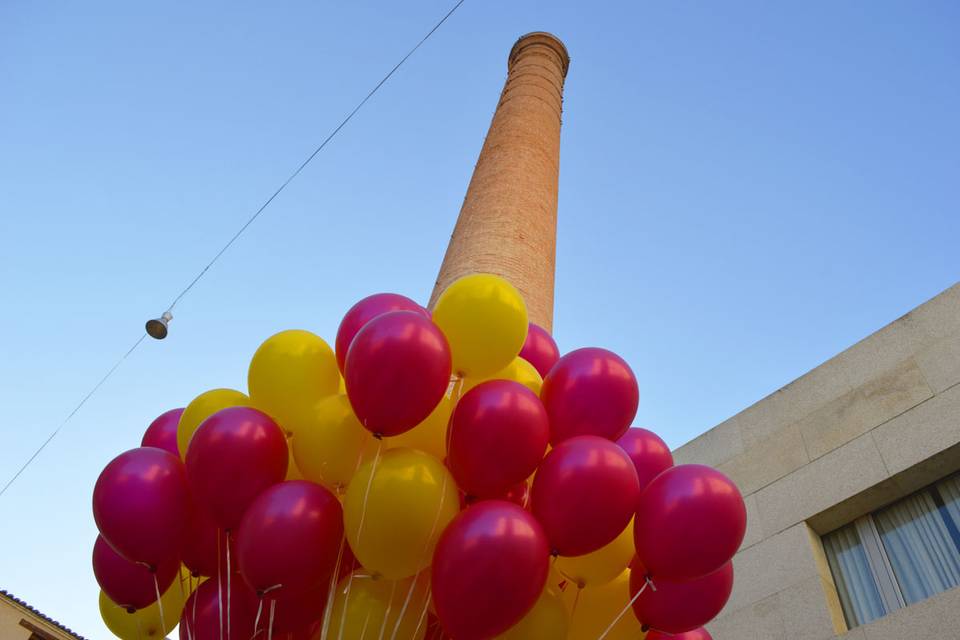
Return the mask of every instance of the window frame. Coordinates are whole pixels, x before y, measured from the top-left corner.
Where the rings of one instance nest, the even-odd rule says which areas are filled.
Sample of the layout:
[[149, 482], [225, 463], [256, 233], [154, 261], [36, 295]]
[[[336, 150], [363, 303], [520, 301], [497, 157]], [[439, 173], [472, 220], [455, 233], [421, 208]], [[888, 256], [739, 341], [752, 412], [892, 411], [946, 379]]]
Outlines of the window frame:
[[[852, 612], [841, 610], [848, 630], [880, 619], [899, 609], [910, 606], [905, 597], [876, 523], [875, 515], [887, 509], [923, 493], [930, 495], [936, 507], [937, 514], [942, 518], [954, 544], [960, 553], [960, 527], [945, 510], [943, 496], [937, 488], [940, 484], [953, 478], [960, 478], [960, 472], [953, 472], [919, 489], [886, 504], [854, 520], [820, 535], [821, 542], [836, 531], [852, 526], [856, 532], [867, 560], [867, 565], [886, 612], [881, 616], [870, 621], [851, 625]], [[826, 558], [833, 580], [837, 580], [836, 572], [840, 569]], [[956, 585], [948, 590], [960, 587]]]

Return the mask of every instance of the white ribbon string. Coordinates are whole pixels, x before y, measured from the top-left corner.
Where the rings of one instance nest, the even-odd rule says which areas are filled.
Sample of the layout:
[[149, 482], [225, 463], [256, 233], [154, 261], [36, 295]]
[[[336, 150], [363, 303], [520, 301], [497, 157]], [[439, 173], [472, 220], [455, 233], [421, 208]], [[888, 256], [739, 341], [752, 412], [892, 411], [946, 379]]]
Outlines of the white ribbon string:
[[648, 586], [654, 591], [656, 591], [655, 587], [649, 577], [647, 577], [644, 584], [637, 592], [630, 601], [619, 613], [597, 640], [604, 640], [616, 625], [622, 618]]

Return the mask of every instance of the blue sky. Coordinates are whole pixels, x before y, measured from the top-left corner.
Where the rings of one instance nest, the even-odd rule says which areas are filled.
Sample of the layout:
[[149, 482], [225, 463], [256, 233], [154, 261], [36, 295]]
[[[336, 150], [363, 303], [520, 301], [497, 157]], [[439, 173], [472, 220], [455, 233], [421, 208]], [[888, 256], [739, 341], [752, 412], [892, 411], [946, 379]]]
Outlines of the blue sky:
[[[566, 90], [561, 166], [555, 332], [560, 347], [605, 346], [625, 356], [639, 376], [642, 400], [636, 421], [678, 446], [785, 384], [954, 283], [958, 272], [960, 133], [958, 4], [946, 2], [669, 3], [467, 0], [459, 12], [420, 50], [179, 305], [168, 341], [145, 343], [1, 500], [0, 584], [90, 638], [110, 638], [99, 620], [89, 554], [95, 535], [89, 499], [97, 473], [116, 453], [136, 445], [151, 418], [213, 386], [244, 387], [247, 362], [260, 341], [281, 328], [306, 327], [332, 340], [341, 315], [355, 300], [374, 291], [395, 291], [426, 301], [505, 75], [506, 54], [517, 36], [532, 30], [552, 30], [565, 41], [573, 57]], [[235, 230], [387, 70], [452, 5], [452, 1], [374, 2], [43, 3], [15, 0], [0, 4], [0, 407], [0, 468], [5, 479], [26, 457]]]

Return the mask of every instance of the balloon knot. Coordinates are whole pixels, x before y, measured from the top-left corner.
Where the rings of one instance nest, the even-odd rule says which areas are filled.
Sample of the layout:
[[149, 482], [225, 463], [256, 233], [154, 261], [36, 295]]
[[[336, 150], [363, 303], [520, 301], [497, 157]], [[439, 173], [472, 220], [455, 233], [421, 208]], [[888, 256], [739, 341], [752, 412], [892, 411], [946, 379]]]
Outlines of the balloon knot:
[[136, 609], [128, 606], [125, 609], [128, 614], [134, 614], [136, 611]]
[[383, 434], [380, 432], [374, 432], [373, 435], [374, 438], [379, 441], [383, 439]]
[[556, 549], [551, 549], [550, 553], [551, 557], [556, 558], [559, 556], [559, 551]]

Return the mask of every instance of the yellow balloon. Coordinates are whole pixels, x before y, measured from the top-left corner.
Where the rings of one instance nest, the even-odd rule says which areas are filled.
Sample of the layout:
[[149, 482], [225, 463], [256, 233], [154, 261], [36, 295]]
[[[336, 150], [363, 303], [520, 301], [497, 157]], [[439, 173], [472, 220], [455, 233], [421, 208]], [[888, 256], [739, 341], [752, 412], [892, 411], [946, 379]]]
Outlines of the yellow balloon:
[[[562, 595], [563, 602], [570, 615], [570, 626], [568, 640], [596, 640], [616, 618], [631, 599], [629, 588], [630, 570], [626, 569], [612, 581], [604, 585], [579, 589], [573, 583], [568, 583]], [[606, 637], [605, 640], [642, 640], [646, 635], [632, 611], [628, 609]]]
[[341, 488], [347, 485], [362, 462], [372, 457], [376, 450], [377, 443], [372, 434], [362, 426], [354, 414], [346, 395], [333, 395], [316, 403], [309, 423], [303, 423], [293, 437], [293, 454], [300, 471], [306, 479], [335, 488]]
[[334, 351], [322, 338], [306, 330], [287, 330], [273, 335], [261, 344], [252, 358], [248, 372], [248, 387], [252, 404], [275, 418], [287, 433], [294, 433], [304, 421], [309, 422], [315, 403], [328, 396], [336, 394], [341, 379]]
[[633, 519], [617, 538], [603, 547], [595, 551], [584, 555], [571, 557], [558, 557], [556, 567], [562, 575], [581, 588], [598, 586], [610, 582], [622, 573], [628, 566], [635, 552], [633, 534]]
[[534, 606], [521, 621], [499, 636], [497, 640], [562, 640], [567, 638], [569, 621], [567, 612], [559, 593], [548, 587], [544, 591]]
[[385, 439], [385, 445], [391, 449], [402, 447], [417, 449], [428, 453], [442, 461], [446, 455], [447, 428], [451, 414], [455, 405], [455, 398], [445, 396], [429, 416], [422, 422], [412, 429], [399, 435]]
[[186, 407], [179, 420], [177, 435], [178, 447], [181, 457], [185, 459], [188, 445], [193, 434], [203, 421], [211, 415], [223, 409], [236, 406], [251, 406], [250, 397], [237, 390], [220, 388], [204, 392], [192, 400]]
[[338, 584], [330, 614], [328, 638], [341, 638], [341, 622], [343, 631], [341, 640], [355, 640], [383, 638], [398, 638], [420, 640], [426, 635], [426, 616], [421, 616], [429, 598], [428, 586], [430, 581], [428, 572], [423, 572], [412, 577], [396, 581], [373, 577], [363, 569], [354, 573], [351, 581], [349, 576], [344, 577]]
[[129, 613], [122, 607], [114, 603], [101, 591], [99, 597], [99, 608], [104, 623], [113, 634], [122, 640], [143, 640], [149, 638], [162, 638], [178, 625], [186, 599], [190, 595], [186, 584], [175, 581], [160, 598], [165, 626], [161, 624], [160, 608], [156, 602], [145, 608]]
[[294, 456], [292, 439], [287, 439], [288, 453], [288, 465], [285, 479], [286, 481], [295, 480], [301, 480], [305, 479], [296, 463]]
[[460, 278], [447, 287], [438, 299], [433, 312], [433, 320], [444, 333], [451, 348], [454, 372], [460, 375], [481, 378], [506, 367], [519, 353], [525, 341], [528, 327], [527, 309], [521, 295], [511, 284], [501, 277], [489, 274], [475, 274]]
[[429, 565], [438, 538], [447, 525], [459, 511], [459, 497], [455, 481], [442, 463], [431, 455], [413, 449], [399, 448], [385, 451], [362, 465], [349, 484], [344, 501], [344, 524], [350, 547], [361, 564], [373, 574], [395, 580], [410, 576]]
[[474, 378], [465, 378], [462, 395], [479, 384], [488, 380], [502, 379], [515, 381], [525, 386], [539, 396], [543, 380], [536, 368], [526, 360], [516, 357], [505, 367], [495, 373], [480, 379]]

